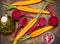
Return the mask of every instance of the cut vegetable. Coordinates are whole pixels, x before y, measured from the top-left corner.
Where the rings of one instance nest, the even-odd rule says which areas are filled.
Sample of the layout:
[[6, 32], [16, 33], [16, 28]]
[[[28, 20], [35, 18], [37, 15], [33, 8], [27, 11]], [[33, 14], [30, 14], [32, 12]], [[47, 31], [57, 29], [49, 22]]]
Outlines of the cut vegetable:
[[49, 18], [49, 24], [55, 26], [57, 26], [59, 21], [57, 17], [53, 16]]
[[20, 15], [23, 16], [30, 18], [34, 18], [35, 17], [26, 12], [22, 11], [20, 11]]
[[52, 8], [51, 4], [50, 3], [48, 7], [47, 7], [51, 14], [51, 16], [48, 21], [49, 21], [49, 24], [55, 26], [57, 26], [59, 21], [55, 14], [55, 13]]
[[44, 18], [39, 18], [38, 21], [39, 26], [45, 26], [46, 24], [46, 19]]
[[13, 44], [16, 44], [19, 39], [31, 28], [36, 22], [37, 21], [34, 17], [25, 27], [20, 31], [22, 32], [19, 32], [17, 36], [14, 40]]
[[41, 26], [45, 26], [46, 24], [46, 19], [44, 18], [39, 18], [38, 21], [38, 23], [33, 26], [26, 32], [27, 34], [25, 35], [28, 35], [35, 31]]
[[26, 26], [28, 22], [26, 18], [25, 17], [21, 17], [23, 18], [19, 19], [18, 27], [16, 31], [13, 36], [14, 39], [16, 37], [18, 32], [19, 32], [21, 26]]
[[19, 20], [21, 15], [20, 16], [20, 11], [16, 9], [16, 10], [13, 11], [11, 16], [13, 16], [11, 17], [15, 20]]

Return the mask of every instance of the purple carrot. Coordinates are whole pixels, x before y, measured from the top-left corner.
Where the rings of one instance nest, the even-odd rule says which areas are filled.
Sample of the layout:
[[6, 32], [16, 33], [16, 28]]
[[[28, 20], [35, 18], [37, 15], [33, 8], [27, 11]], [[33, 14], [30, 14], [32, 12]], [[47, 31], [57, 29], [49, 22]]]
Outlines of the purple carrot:
[[55, 13], [52, 8], [51, 4], [50, 3], [48, 7], [47, 7], [51, 14], [51, 16], [48, 21], [49, 21], [49, 24], [55, 26], [57, 25], [59, 21], [55, 14]]
[[46, 19], [44, 18], [39, 18], [38, 21], [37, 25], [36, 23], [32, 28], [30, 28], [26, 34], [27, 35], [29, 35], [30, 34], [36, 30], [41, 26], [45, 26], [46, 24]]

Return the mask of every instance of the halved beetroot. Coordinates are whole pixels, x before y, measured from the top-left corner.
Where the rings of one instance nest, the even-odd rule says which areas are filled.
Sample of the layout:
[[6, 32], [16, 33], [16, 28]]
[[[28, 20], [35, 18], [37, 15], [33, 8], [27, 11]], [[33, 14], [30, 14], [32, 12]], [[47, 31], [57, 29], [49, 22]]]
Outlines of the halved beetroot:
[[39, 26], [45, 26], [46, 24], [46, 19], [44, 18], [39, 18], [38, 21]]

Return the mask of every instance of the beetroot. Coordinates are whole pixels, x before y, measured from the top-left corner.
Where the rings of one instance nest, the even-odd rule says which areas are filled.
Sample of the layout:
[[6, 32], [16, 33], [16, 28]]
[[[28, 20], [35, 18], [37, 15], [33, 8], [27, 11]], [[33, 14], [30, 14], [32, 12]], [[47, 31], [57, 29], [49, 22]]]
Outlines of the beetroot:
[[52, 8], [50, 4], [49, 5], [48, 7], [47, 7], [50, 12], [51, 12], [51, 16], [48, 21], [49, 21], [49, 24], [54, 26], [58, 25], [59, 20], [58, 19], [55, 14], [55, 13]]
[[19, 20], [21, 15], [20, 16], [20, 11], [16, 9], [16, 10], [13, 11], [11, 16], [13, 16], [11, 17], [15, 20]]
[[33, 18], [35, 17], [27, 13], [22, 11], [23, 12], [20, 12], [21, 15], [26, 17]]
[[17, 34], [20, 29], [21, 26], [26, 26], [26, 25], [28, 22], [26, 18], [25, 17], [21, 17], [23, 18], [19, 19], [19, 21], [17, 29], [14, 35], [14, 39], [15, 38]]
[[38, 23], [36, 24], [28, 30], [26, 35], [29, 35], [30, 34], [39, 28], [39, 26], [45, 26], [46, 24], [46, 19], [44, 18], [39, 18], [38, 21]]
[[44, 18], [39, 18], [38, 21], [39, 26], [45, 26], [46, 24], [46, 19]]
[[23, 17], [19, 20], [19, 24], [17, 25], [21, 24], [22, 26], [26, 26], [26, 25], [28, 22], [26, 18], [24, 17]]
[[49, 24], [55, 26], [58, 24], [58, 18], [54, 16], [53, 16], [49, 18]]
[[26, 35], [28, 35], [32, 33], [33, 32], [38, 29], [39, 25], [40, 24], [35, 24], [34, 26], [29, 29], [26, 33]]
[[21, 12], [21, 11], [16, 9], [16, 10], [13, 11], [11, 16], [12, 16], [13, 19], [18, 21], [19, 20], [21, 16], [29, 17], [30, 18], [34, 18], [34, 16], [32, 16], [25, 12]]

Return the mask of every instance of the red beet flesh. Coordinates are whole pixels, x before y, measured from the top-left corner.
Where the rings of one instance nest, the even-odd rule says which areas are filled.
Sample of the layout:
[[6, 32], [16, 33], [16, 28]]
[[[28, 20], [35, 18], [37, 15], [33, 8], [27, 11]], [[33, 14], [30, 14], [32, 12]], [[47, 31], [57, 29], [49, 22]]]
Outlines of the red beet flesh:
[[20, 12], [22, 16], [24, 16], [29, 18], [33, 18], [35, 17], [25, 12]]
[[26, 18], [24, 17], [23, 17], [19, 20], [19, 24], [17, 25], [21, 24], [22, 26], [26, 26], [26, 25], [28, 22]]
[[55, 12], [54, 12], [52, 7], [50, 3], [48, 7], [47, 7], [50, 12], [51, 12], [51, 16], [48, 21], [49, 21], [49, 24], [54, 26], [58, 25], [59, 20], [58, 19], [55, 14]]
[[49, 19], [49, 24], [55, 26], [57, 25], [59, 21], [57, 17], [55, 16], [51, 16]]
[[38, 20], [38, 24], [36, 24], [27, 31], [27, 35], [31, 34], [33, 32], [39, 28], [39, 26], [45, 26], [46, 24], [46, 19], [44, 18], [39, 18]]
[[11, 17], [15, 20], [19, 20], [21, 15], [20, 16], [20, 11], [16, 9], [16, 10], [13, 11], [11, 16], [13, 16]]
[[29, 17], [30, 18], [34, 18], [34, 16], [32, 16], [25, 12], [22, 12], [16, 9], [16, 10], [13, 11], [11, 16], [12, 16], [13, 19], [18, 21], [19, 20], [21, 16]]
[[45, 26], [46, 24], [46, 19], [44, 18], [39, 18], [38, 21], [39, 26]]

